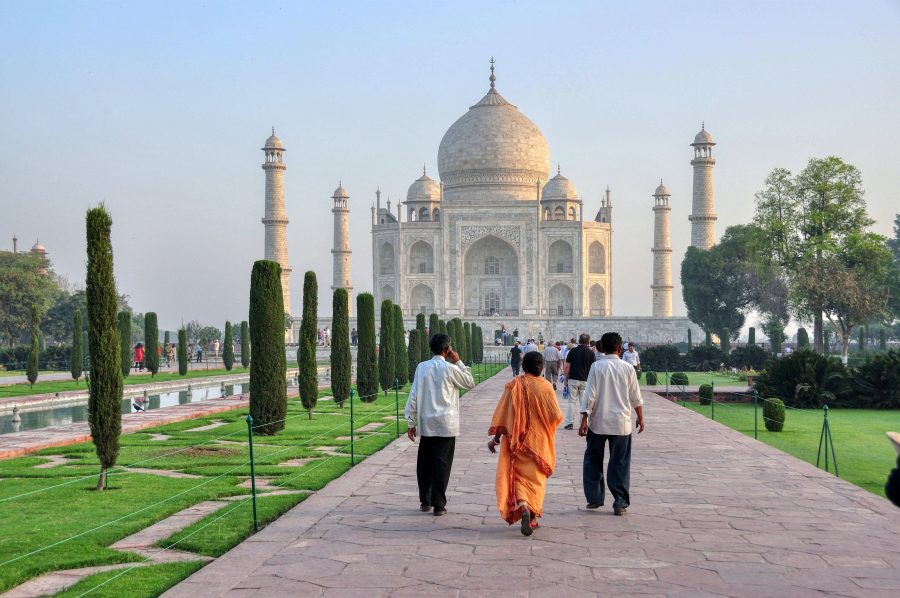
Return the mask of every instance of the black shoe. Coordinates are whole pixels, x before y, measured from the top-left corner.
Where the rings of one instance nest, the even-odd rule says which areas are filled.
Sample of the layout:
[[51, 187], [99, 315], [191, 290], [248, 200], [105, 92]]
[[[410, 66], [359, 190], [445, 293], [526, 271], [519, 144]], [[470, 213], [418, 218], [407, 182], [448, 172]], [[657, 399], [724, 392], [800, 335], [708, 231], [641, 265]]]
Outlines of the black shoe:
[[568, 430], [572, 430], [573, 428], [573, 424], [569, 424], [563, 427], [565, 428], [563, 429]]
[[553, 384], [553, 389], [556, 390], [557, 390], [557, 388], [556, 384]]
[[421, 504], [420, 507], [420, 511], [425, 512], [429, 512], [433, 509], [431, 505]]
[[531, 514], [527, 509], [523, 509], [521, 520], [521, 533], [527, 537], [533, 535], [533, 530], [531, 526]]
[[617, 516], [624, 516], [628, 513], [626, 507], [614, 507], [614, 514]]
[[442, 516], [447, 514], [447, 509], [445, 508], [439, 507], [435, 507], [433, 513], [434, 516]]
[[585, 508], [592, 509], [596, 509], [604, 505], [601, 503], [588, 503]]

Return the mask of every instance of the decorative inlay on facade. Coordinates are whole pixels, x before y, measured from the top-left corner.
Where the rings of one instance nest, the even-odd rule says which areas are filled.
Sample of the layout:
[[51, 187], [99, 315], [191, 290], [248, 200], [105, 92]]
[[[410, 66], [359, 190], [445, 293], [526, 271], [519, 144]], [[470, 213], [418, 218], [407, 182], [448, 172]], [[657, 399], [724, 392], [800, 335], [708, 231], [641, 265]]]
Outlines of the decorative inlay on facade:
[[463, 171], [454, 171], [442, 173], [442, 177], [445, 187], [456, 185], [473, 184], [532, 184], [543, 179], [547, 173], [533, 170], [521, 169], [470, 169]]
[[490, 226], [463, 226], [461, 229], [461, 247], [464, 249], [473, 242], [489, 235], [493, 235], [507, 241], [515, 247], [520, 249], [520, 230], [518, 226], [488, 225]]

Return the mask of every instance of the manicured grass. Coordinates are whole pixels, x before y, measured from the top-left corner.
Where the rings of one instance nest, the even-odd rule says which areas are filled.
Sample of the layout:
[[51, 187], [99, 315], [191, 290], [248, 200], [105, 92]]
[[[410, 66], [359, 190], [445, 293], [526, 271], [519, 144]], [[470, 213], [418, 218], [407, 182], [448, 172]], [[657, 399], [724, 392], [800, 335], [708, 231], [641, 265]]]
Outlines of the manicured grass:
[[[896, 464], [897, 455], [884, 434], [888, 431], [900, 431], [900, 410], [830, 409], [828, 418], [834, 441], [834, 446], [840, 477], [877, 495], [884, 496], [884, 483], [889, 472]], [[765, 427], [760, 404], [757, 420], [759, 440], [810, 463], [815, 464], [824, 415], [820, 409], [799, 410], [787, 409], [784, 429], [780, 432], [769, 432]], [[717, 401], [715, 407], [715, 420], [752, 437], [754, 429], [754, 408], [752, 404], [723, 404]], [[703, 406], [695, 403], [687, 403], [686, 407], [710, 417], [712, 411], [712, 405]]]
[[[747, 386], [746, 381], [742, 381], [735, 375], [717, 372], [683, 372], [688, 376], [688, 386], [698, 386], [702, 384], [708, 384], [712, 383], [716, 386]], [[667, 376], [665, 372], [656, 372], [658, 380], [656, 385], [666, 385]], [[646, 386], [646, 369], [642, 374], [639, 382], [641, 386]]]
[[[83, 378], [78, 381], [68, 380], [38, 382], [32, 387], [27, 383], [4, 386], [0, 387], [0, 398], [73, 391], [87, 391], [87, 383]], [[134, 375], [124, 379], [124, 385], [148, 384], [158, 382], [165, 382], [250, 373], [248, 368], [236, 367], [229, 372], [224, 369], [198, 369], [188, 371], [185, 376], [181, 376], [176, 372], [159, 373], [152, 377], [148, 375]]]
[[[143, 561], [141, 557], [107, 548], [113, 543], [198, 502], [248, 494], [250, 490], [240, 485], [249, 478], [249, 451], [245, 408], [198, 419], [183, 421], [122, 436], [118, 468], [111, 471], [109, 491], [94, 491], [99, 467], [92, 443], [85, 443], [48, 449], [29, 456], [0, 462], [0, 512], [4, 520], [0, 543], [0, 593], [44, 572], [95, 565]], [[281, 496], [259, 496], [260, 521], [268, 522], [351, 468], [350, 406], [338, 407], [331, 401], [319, 401], [311, 419], [296, 397], [289, 402], [284, 430], [273, 436], [254, 436], [254, 457], [257, 479], [265, 478], [272, 487], [301, 493]], [[229, 505], [160, 543], [209, 555], [223, 554], [251, 533], [252, 521], [249, 499]], [[407, 431], [402, 415], [409, 386], [397, 393], [381, 394], [373, 403], [354, 402], [354, 431], [374, 421], [382, 425], [366, 433], [354, 432], [353, 459], [358, 463]], [[194, 571], [190, 566], [135, 567], [102, 588], [103, 595], [153, 596]], [[178, 479], [129, 471], [129, 467], [175, 471], [203, 477]], [[46, 469], [35, 469], [48, 455], [61, 455], [70, 459], [66, 464]], [[480, 382], [506, 366], [488, 365], [474, 370]], [[210, 430], [195, 432], [190, 431], [216, 421], [225, 424]], [[116, 572], [93, 575], [95, 585]], [[165, 434], [171, 437], [162, 441], [153, 440], [153, 434]], [[284, 463], [296, 459], [307, 459], [301, 465]], [[398, 427], [395, 418], [399, 406], [401, 419]], [[137, 574], [143, 583], [133, 583]]]
[[201, 561], [189, 561], [136, 567], [132, 569], [116, 570], [100, 573], [87, 577], [70, 588], [66, 591], [56, 594], [56, 598], [75, 598], [87, 593], [93, 598], [115, 598], [145, 596], [158, 596], [177, 583], [201, 568], [205, 564]]

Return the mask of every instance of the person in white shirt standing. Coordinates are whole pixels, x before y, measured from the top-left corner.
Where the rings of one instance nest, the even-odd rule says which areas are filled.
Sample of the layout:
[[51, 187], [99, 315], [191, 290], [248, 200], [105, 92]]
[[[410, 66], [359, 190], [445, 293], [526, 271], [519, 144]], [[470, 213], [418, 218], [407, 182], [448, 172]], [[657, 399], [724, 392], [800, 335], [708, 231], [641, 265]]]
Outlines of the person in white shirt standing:
[[631, 450], [632, 418], [635, 414], [638, 433], [644, 432], [643, 404], [634, 367], [618, 357], [622, 344], [622, 337], [616, 332], [603, 334], [598, 344], [602, 353], [590, 368], [581, 406], [582, 418], [579, 435], [587, 437], [587, 445], [583, 463], [583, 484], [588, 509], [595, 509], [603, 505], [605, 500], [605, 490], [603, 468], [605, 444], [609, 444], [609, 461], [606, 474], [606, 483], [614, 499], [613, 508], [616, 515], [625, 515], [630, 502], [629, 494]]
[[414, 443], [417, 435], [421, 436], [417, 457], [417, 478], [422, 512], [433, 511], [434, 516], [446, 515], [446, 492], [453, 460], [456, 438], [459, 434], [459, 389], [470, 390], [476, 385], [469, 369], [451, 347], [451, 340], [448, 335], [439, 333], [432, 336], [429, 343], [433, 356], [431, 360], [422, 362], [417, 366], [406, 404], [405, 413], [408, 425], [408, 437]]
[[627, 350], [623, 353], [622, 358], [624, 361], [633, 367], [637, 374], [640, 370], [640, 362], [639, 353], [635, 349], [634, 343], [629, 343]]

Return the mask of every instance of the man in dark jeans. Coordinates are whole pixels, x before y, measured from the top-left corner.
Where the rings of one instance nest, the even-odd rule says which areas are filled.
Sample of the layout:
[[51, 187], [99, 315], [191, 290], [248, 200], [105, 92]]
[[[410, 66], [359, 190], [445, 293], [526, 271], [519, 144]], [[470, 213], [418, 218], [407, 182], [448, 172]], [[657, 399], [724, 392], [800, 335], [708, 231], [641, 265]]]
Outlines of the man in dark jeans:
[[520, 344], [517, 340], [514, 345], [511, 349], [509, 353], [509, 360], [513, 373], [514, 377], [519, 375], [522, 356], [523, 351], [520, 347]]
[[639, 433], [644, 431], [642, 400], [634, 367], [619, 358], [623, 340], [618, 333], [608, 332], [601, 337], [599, 345], [602, 353], [590, 368], [581, 407], [582, 418], [579, 434], [587, 437], [587, 446], [583, 462], [583, 484], [588, 509], [596, 509], [604, 504], [605, 494], [603, 467], [605, 444], [609, 444], [609, 461], [607, 469], [606, 482], [614, 499], [613, 507], [615, 515], [624, 516], [630, 503], [629, 487], [630, 479], [632, 416], [636, 415], [636, 424]]
[[417, 456], [417, 477], [421, 506], [423, 512], [433, 511], [434, 516], [446, 515], [446, 492], [453, 460], [456, 438], [459, 434], [459, 389], [470, 390], [476, 385], [469, 369], [451, 347], [451, 338], [445, 334], [433, 334], [429, 344], [434, 357], [430, 360], [421, 362], [417, 367], [409, 393], [405, 411], [408, 427], [408, 438], [414, 442], [418, 433], [422, 436]]

